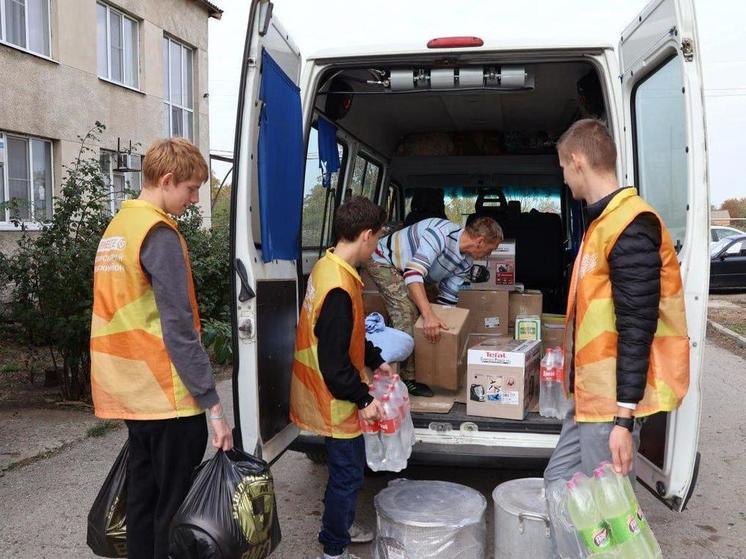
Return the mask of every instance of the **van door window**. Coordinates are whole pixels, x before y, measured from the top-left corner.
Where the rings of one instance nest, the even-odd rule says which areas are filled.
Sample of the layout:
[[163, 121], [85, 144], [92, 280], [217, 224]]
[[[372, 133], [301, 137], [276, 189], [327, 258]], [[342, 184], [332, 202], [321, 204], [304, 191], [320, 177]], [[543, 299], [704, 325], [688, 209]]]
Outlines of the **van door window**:
[[688, 173], [686, 137], [686, 112], [683, 76], [680, 58], [674, 57], [661, 66], [636, 86], [632, 96], [632, 109], [634, 132], [636, 182], [641, 194], [661, 215], [670, 233], [675, 246], [679, 251], [685, 239], [688, 197]]
[[394, 183], [390, 183], [387, 189], [386, 199], [383, 202], [383, 207], [386, 211], [387, 221], [391, 222], [394, 221], [398, 221], [401, 219], [400, 208], [400, 187]]
[[[309, 134], [305, 169], [302, 223], [302, 249], [315, 249], [326, 245], [326, 240], [331, 229], [331, 221], [334, 210], [335, 195], [339, 182], [339, 172], [332, 173], [330, 188], [324, 188], [322, 184], [322, 174], [319, 165], [318, 142], [318, 132], [316, 128], [312, 127]], [[340, 172], [345, 166], [346, 147], [338, 141], [337, 146], [340, 157]], [[326, 221], [323, 219], [326, 212]]]
[[352, 180], [350, 186], [352, 195], [360, 195], [374, 201], [382, 173], [381, 174], [382, 166], [359, 154], [356, 157]]

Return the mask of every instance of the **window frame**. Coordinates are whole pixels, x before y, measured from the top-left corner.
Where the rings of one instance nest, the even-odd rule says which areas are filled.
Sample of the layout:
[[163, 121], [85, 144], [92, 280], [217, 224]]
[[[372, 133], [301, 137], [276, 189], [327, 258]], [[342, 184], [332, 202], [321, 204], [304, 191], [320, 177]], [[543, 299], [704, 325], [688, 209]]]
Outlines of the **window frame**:
[[[97, 0], [96, 6], [103, 6], [106, 10], [106, 39], [105, 43], [107, 64], [106, 75], [101, 75], [97, 60], [97, 68], [96, 72], [99, 79], [127, 88], [140, 92], [140, 85], [141, 81], [140, 70], [140, 43], [141, 39], [140, 32], [140, 20], [133, 17], [105, 2]], [[111, 21], [111, 17], [112, 11], [121, 18], [120, 28], [122, 44], [121, 69], [122, 78], [121, 81], [112, 77]], [[125, 38], [125, 19], [130, 21], [135, 25], [136, 33], [136, 38], [134, 42], [135, 51], [132, 58], [135, 67], [133, 70], [133, 76], [135, 80], [135, 85], [126, 83], [126, 49], [124, 48]], [[96, 18], [97, 32], [97, 54], [100, 47], [98, 43], [98, 17]]]
[[[640, 148], [638, 142], [638, 129], [637, 96], [641, 86], [658, 74], [658, 72], [672, 61], [677, 59], [682, 69], [682, 78], [685, 78], [683, 68], [683, 61], [680, 57], [678, 51], [673, 50], [649, 71], [638, 81], [633, 86], [629, 97], [632, 147], [632, 159], [634, 170], [633, 176], [635, 188], [640, 195], [647, 195], [641, 190], [640, 175], [641, 170], [640, 159]], [[686, 212], [684, 222], [684, 232], [683, 239], [679, 239], [674, 248], [678, 254], [683, 247], [682, 242], [686, 242], [686, 234], [689, 228], [689, 211], [690, 201], [688, 188], [690, 177], [690, 164], [687, 156], [686, 181], [685, 185], [687, 189], [686, 196]], [[689, 131], [689, 123], [685, 121], [684, 125], [685, 133]], [[686, 80], [682, 79], [681, 87], [686, 88]], [[686, 144], [686, 154], [689, 155], [689, 146]], [[685, 140], [688, 145], [688, 135]]]
[[[8, 153], [8, 139], [12, 138], [26, 141], [27, 170], [28, 176], [27, 198], [29, 218], [17, 220], [24, 224], [36, 224], [34, 190], [34, 161], [33, 140], [49, 144], [50, 156], [50, 180], [48, 196], [45, 201], [49, 206], [50, 216], [46, 219], [51, 220], [54, 213], [54, 186], [55, 182], [54, 169], [54, 143], [50, 139], [36, 136], [13, 133], [0, 130], [0, 160], [2, 164], [2, 180], [3, 184], [2, 203], [10, 203], [10, 195], [9, 167], [10, 159]], [[17, 228], [10, 217], [10, 208], [1, 208], [0, 213], [0, 230], [16, 230]]]
[[[117, 200], [115, 196], [114, 187], [114, 176], [122, 176], [126, 187], [128, 175], [138, 174], [140, 183], [138, 192], [142, 190], [142, 170], [136, 171], [131, 171], [127, 173], [119, 172], [114, 171], [118, 151], [104, 148], [99, 149], [99, 163], [104, 155], [109, 155], [109, 163], [108, 176], [103, 169], [101, 171], [109, 190], [109, 207], [111, 215], [115, 215], [119, 208], [116, 207]], [[129, 158], [134, 157], [140, 158], [140, 169], [142, 166], [142, 155], [137, 153], [132, 154], [127, 154]]]
[[365, 161], [362, 174], [362, 179], [360, 185], [360, 193], [355, 193], [353, 188], [353, 195], [364, 195], [365, 181], [368, 171], [368, 164], [378, 168], [378, 173], [373, 190], [369, 199], [375, 203], [378, 199], [379, 194], [384, 172], [384, 163], [380, 162], [363, 150], [358, 150], [355, 155], [352, 168], [352, 178], [354, 178], [354, 173], [358, 157]]
[[31, 49], [29, 45], [30, 33], [28, 0], [23, 0], [24, 4], [24, 19], [25, 47], [12, 42], [7, 39], [7, 27], [8, 20], [6, 12], [6, 0], [0, 0], [0, 43], [33, 55], [51, 60], [52, 52], [52, 35], [51, 31], [52, 23], [51, 0], [42, 0], [46, 2], [47, 24], [46, 35], [49, 52], [41, 52]]
[[[173, 108], [182, 110], [182, 132], [186, 131], [188, 119], [188, 114], [192, 114], [192, 124], [189, 137], [183, 134], [179, 136], [194, 142], [196, 126], [196, 114], [194, 106], [197, 98], [194, 91], [194, 81], [195, 73], [194, 69], [196, 49], [164, 32], [161, 43], [163, 48], [168, 45], [166, 60], [163, 60], [163, 52], [161, 53], [162, 61], [166, 64], [165, 73], [168, 77], [168, 84], [164, 83], [164, 93], [163, 102], [168, 118], [168, 130], [164, 131], [168, 137], [174, 137], [173, 114]], [[181, 55], [181, 86], [182, 100], [187, 98], [187, 91], [191, 91], [192, 108], [176, 103], [172, 100], [173, 92], [171, 76], [172, 72], [172, 51], [171, 47], [172, 43], [179, 46]], [[186, 51], [191, 52], [191, 87], [187, 87], [186, 81], [187, 77], [187, 60]], [[166, 97], [166, 89], [168, 89], [168, 94]]]

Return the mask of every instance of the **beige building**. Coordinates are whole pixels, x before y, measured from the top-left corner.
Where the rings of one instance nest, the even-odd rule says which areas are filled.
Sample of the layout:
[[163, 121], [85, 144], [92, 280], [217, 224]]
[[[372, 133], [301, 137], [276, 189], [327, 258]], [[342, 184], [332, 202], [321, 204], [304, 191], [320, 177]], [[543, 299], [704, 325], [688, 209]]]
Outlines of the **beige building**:
[[[31, 220], [51, 215], [53, 194], [58, 194], [65, 167], [77, 156], [81, 137], [99, 120], [107, 126], [97, 147], [103, 172], [112, 190], [112, 211], [118, 206], [124, 185], [138, 191], [142, 174], [124, 170], [140, 168], [140, 155], [153, 140], [169, 135], [186, 137], [197, 143], [205, 158], [209, 158], [208, 91], [208, 18], [221, 18], [222, 11], [206, 0], [0, 0], [0, 202], [17, 199], [21, 204], [18, 217]], [[9, 248], [20, 235], [12, 222], [11, 209], [0, 210], [0, 250]], [[210, 194], [207, 183], [200, 194], [202, 211], [209, 218]], [[118, 140], [123, 149], [139, 145], [130, 156], [117, 157]]]

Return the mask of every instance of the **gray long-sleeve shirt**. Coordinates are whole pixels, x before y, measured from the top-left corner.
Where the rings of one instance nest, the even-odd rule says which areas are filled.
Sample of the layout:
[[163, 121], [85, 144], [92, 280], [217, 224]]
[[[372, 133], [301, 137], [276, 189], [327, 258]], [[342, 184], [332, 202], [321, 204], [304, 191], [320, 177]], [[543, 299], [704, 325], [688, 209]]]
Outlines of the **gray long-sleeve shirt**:
[[188, 293], [188, 273], [178, 235], [168, 226], [156, 226], [147, 236], [141, 248], [140, 261], [152, 284], [156, 305], [160, 314], [163, 339], [170, 358], [185, 386], [203, 409], [207, 409], [220, 402], [216, 389], [209, 358], [194, 327], [194, 317]]

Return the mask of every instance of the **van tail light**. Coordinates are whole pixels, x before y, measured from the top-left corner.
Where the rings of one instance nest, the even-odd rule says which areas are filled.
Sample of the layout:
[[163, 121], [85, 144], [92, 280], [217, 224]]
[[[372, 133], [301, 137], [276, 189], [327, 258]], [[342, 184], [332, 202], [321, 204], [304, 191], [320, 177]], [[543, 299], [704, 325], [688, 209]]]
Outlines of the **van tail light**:
[[427, 47], [432, 49], [443, 48], [456, 48], [479, 47], [483, 46], [484, 42], [480, 37], [461, 36], [455, 37], [445, 37], [432, 39], [427, 43]]

